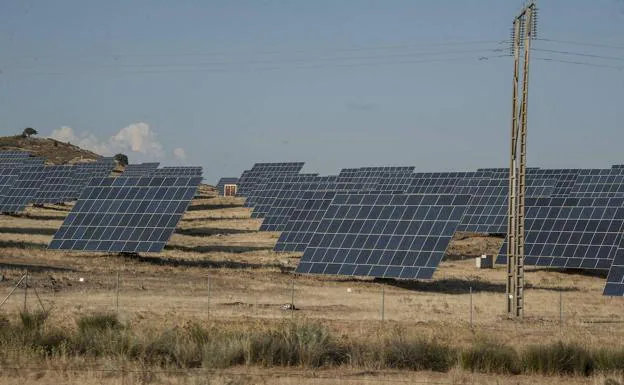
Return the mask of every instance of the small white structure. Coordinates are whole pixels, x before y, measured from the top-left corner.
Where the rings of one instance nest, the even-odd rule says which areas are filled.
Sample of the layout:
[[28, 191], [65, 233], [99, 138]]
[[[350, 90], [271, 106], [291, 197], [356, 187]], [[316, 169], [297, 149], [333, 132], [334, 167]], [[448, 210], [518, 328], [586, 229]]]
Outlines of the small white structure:
[[494, 257], [491, 255], [482, 255], [481, 257], [477, 257], [476, 260], [476, 267], [479, 269], [489, 269], [493, 268]]

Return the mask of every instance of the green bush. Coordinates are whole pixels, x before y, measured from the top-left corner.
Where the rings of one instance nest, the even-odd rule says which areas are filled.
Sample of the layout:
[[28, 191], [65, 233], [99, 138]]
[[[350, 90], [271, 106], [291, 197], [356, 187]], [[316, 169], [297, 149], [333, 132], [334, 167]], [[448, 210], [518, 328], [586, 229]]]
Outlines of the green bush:
[[594, 372], [595, 364], [591, 354], [584, 348], [575, 344], [567, 344], [560, 342], [555, 344], [545, 345], [536, 345], [528, 347], [523, 353], [522, 358], [524, 370], [528, 372], [538, 373], [550, 375], [576, 375], [589, 376]]
[[513, 348], [506, 346], [494, 341], [478, 341], [472, 346], [460, 354], [460, 361], [462, 368], [473, 372], [507, 374], [519, 374], [521, 370], [519, 363], [520, 359], [517, 353]]

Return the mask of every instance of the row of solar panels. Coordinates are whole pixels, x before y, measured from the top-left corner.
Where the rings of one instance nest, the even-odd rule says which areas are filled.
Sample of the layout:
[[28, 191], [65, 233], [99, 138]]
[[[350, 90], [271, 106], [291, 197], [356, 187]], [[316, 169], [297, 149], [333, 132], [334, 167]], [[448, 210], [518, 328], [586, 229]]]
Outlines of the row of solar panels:
[[[442, 257], [451, 238], [456, 231], [505, 234], [507, 225], [508, 169], [492, 168], [468, 172], [415, 173], [413, 167], [372, 167], [356, 169], [344, 169], [336, 176], [319, 176], [315, 174], [300, 174], [303, 163], [263, 163], [245, 171], [236, 181], [239, 195], [246, 197], [245, 205], [253, 208], [252, 217], [264, 219], [260, 230], [282, 232], [275, 247], [275, 251], [295, 251], [304, 252], [297, 271], [301, 273], [350, 275], [401, 278], [431, 278]], [[548, 169], [532, 168], [527, 170], [526, 233], [526, 265], [553, 267], [610, 270], [605, 291], [606, 295], [624, 295], [624, 205], [624, 167], [613, 166], [608, 169]], [[504, 263], [506, 246], [502, 247], [497, 262]]]
[[[78, 198], [91, 179], [109, 176], [117, 163], [110, 157], [101, 157], [94, 162], [69, 165], [45, 165], [44, 158], [32, 157], [28, 152], [18, 151], [2, 151], [0, 155], [0, 212], [7, 213], [18, 213], [22, 211], [30, 204], [42, 205], [74, 201]], [[159, 163], [129, 164], [120, 177], [155, 176], [201, 176], [201, 167], [168, 167], [158, 168]]]
[[160, 252], [169, 240], [195, 194], [202, 179], [202, 167], [159, 167], [159, 163], [146, 163], [126, 166], [124, 172], [116, 177], [110, 176], [116, 164], [113, 158], [100, 158], [94, 163], [58, 166], [44, 166], [44, 159], [32, 157], [27, 152], [0, 152], [0, 206], [4, 212], [17, 212], [22, 210], [30, 203], [58, 203], [78, 199], [50, 243], [49, 249], [87, 251], [134, 253], [143, 252]]

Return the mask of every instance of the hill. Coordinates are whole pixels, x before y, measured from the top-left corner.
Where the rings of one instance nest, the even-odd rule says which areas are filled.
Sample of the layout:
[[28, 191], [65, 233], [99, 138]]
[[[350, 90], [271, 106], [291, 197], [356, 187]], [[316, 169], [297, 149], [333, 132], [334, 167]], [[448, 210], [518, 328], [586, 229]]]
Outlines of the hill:
[[59, 164], [76, 163], [95, 160], [100, 157], [100, 155], [71, 144], [62, 142], [49, 138], [25, 138], [20, 135], [0, 137], [0, 151], [29, 151], [34, 155], [46, 158], [48, 164]]

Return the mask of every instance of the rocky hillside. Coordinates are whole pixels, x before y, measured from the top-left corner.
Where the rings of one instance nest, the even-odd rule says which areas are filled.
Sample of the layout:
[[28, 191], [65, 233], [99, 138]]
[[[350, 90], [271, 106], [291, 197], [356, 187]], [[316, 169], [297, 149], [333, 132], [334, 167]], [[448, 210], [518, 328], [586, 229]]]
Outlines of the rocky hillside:
[[62, 142], [48, 138], [39, 138], [33, 137], [29, 138], [25, 138], [20, 135], [12, 136], [0, 137], [0, 151], [15, 151], [19, 150], [28, 151], [34, 155], [46, 158], [48, 164], [60, 164], [86, 162], [94, 160], [100, 157], [100, 155], [71, 144]]

